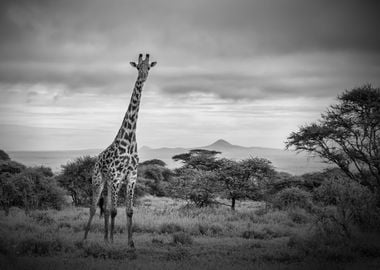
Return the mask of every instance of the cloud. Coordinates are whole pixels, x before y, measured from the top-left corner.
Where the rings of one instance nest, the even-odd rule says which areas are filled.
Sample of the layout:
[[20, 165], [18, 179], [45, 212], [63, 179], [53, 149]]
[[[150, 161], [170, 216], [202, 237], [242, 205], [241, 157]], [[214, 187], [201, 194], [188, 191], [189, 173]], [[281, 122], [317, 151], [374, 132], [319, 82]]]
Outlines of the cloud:
[[[200, 145], [203, 138], [212, 141], [221, 134], [248, 140], [249, 134], [257, 134], [265, 144], [265, 138], [283, 136], [292, 128], [318, 115], [342, 91], [366, 83], [380, 86], [380, 37], [378, 33], [380, 1], [339, 0], [335, 1], [276, 0], [208, 0], [178, 1], [166, 0], [126, 1], [80, 0], [53, 1], [45, 0], [3, 0], [0, 4], [0, 125], [20, 125], [26, 137], [28, 127], [33, 127], [33, 138], [37, 139], [44, 129], [65, 127], [78, 136], [76, 148], [82, 148], [79, 142], [87, 140], [78, 130], [94, 127], [98, 130], [91, 143], [96, 143], [96, 136], [106, 141], [104, 134], [118, 128], [136, 77], [136, 71], [128, 65], [141, 53], [149, 52], [158, 64], [151, 72], [144, 91], [141, 116], [141, 135], [149, 143], [153, 129], [159, 133], [153, 142], [158, 146], [170, 143], [171, 137], [184, 138], [189, 144]], [[17, 134], [17, 129], [10, 128], [9, 134]], [[49, 139], [49, 147], [53, 147], [54, 139]], [[61, 131], [50, 131], [51, 137]], [[278, 126], [280, 130], [273, 132], [273, 126]]]
[[[67, 1], [55, 3], [48, 1], [2, 1], [0, 16], [0, 32], [2, 39], [0, 46], [0, 83], [64, 84], [69, 91], [93, 91], [116, 94], [132, 83], [135, 75], [128, 67], [131, 56], [143, 51], [148, 51], [160, 61], [157, 70], [163, 68], [177, 70], [166, 77], [158, 71], [156, 75], [164, 93], [210, 92], [226, 98], [259, 98], [267, 93], [281, 95], [299, 94], [304, 85], [289, 82], [301, 81], [310, 82], [310, 71], [315, 75], [333, 67], [334, 77], [327, 74], [318, 78], [323, 82], [347, 74], [345, 68], [347, 62], [359, 66], [354, 72], [364, 69], [373, 73], [369, 80], [378, 77], [380, 62], [380, 37], [376, 28], [380, 20], [375, 11], [380, 4], [375, 1], [358, 2], [354, 1], [259, 1], [241, 0], [232, 2], [227, 0], [195, 1], [190, 2], [161, 0], [137, 1]], [[314, 64], [319, 66], [308, 71], [298, 69], [306, 63], [303, 55], [314, 54], [324, 59], [325, 63], [317, 58], [307, 63], [309, 68]], [[280, 74], [254, 72], [268, 66], [279, 66]], [[186, 73], [188, 67], [208, 68], [200, 74]], [[321, 93], [315, 83], [307, 93]], [[355, 75], [359, 84], [363, 77]], [[288, 57], [287, 63], [281, 60]], [[335, 64], [329, 58], [336, 59]], [[294, 70], [292, 75], [287, 70]]]

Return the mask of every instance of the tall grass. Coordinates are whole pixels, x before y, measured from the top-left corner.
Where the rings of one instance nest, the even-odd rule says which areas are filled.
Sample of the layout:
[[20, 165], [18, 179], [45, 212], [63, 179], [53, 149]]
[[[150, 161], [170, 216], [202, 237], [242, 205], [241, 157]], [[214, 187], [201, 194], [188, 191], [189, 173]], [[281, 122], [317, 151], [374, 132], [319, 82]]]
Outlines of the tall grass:
[[[288, 210], [265, 210], [259, 203], [243, 202], [235, 212], [226, 206], [202, 208], [195, 208], [187, 205], [183, 201], [166, 198], [149, 197], [142, 198], [135, 208], [133, 222], [134, 238], [141, 256], [152, 256], [161, 260], [192, 260], [199, 257], [212, 259], [219, 258], [234, 260], [239, 257], [243, 260], [277, 262], [297, 262], [311, 255], [316, 250], [321, 257], [334, 260], [355, 258], [355, 251], [362, 256], [380, 256], [376, 243], [366, 244], [350, 243], [350, 250], [342, 249], [340, 244], [333, 248], [331, 239], [316, 236], [313, 216], [304, 210], [296, 208]], [[134, 259], [135, 254], [126, 247], [126, 216], [125, 209], [120, 207], [116, 216], [115, 243], [109, 245], [103, 241], [104, 219], [95, 216], [87, 242], [81, 241], [89, 215], [89, 209], [69, 207], [63, 210], [33, 211], [28, 215], [16, 208], [12, 208], [8, 217], [0, 211], [0, 256], [31, 256], [71, 256], [77, 258], [87, 258], [121, 260]], [[323, 253], [326, 247], [330, 248], [328, 252]]]

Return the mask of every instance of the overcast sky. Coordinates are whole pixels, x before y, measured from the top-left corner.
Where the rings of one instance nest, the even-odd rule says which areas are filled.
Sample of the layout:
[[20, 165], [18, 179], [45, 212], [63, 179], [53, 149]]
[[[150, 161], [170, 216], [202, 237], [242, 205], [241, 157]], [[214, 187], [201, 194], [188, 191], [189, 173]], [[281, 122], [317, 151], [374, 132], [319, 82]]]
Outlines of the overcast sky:
[[380, 87], [380, 1], [323, 1], [307, 0], [255, 1], [251, 0], [131, 1], [72, 0], [60, 1], [7, 1], [1, 0], [0, 9], [0, 150], [58, 150], [104, 148], [114, 139], [126, 110], [137, 73], [128, 63], [137, 59], [139, 53], [150, 53], [152, 60], [159, 64], [151, 70], [143, 91], [137, 130], [138, 146], [148, 145], [152, 147], [175, 146], [189, 147], [207, 145], [220, 138], [239, 145], [283, 148], [287, 136], [304, 124], [316, 121], [327, 107], [336, 102], [336, 96], [345, 90], [367, 83]]

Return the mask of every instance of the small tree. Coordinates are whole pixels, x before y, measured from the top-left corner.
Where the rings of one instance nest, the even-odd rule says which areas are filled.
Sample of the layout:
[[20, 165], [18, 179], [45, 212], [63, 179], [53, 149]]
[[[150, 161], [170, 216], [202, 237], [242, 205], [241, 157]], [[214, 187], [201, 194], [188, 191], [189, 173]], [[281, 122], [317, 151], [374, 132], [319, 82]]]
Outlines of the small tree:
[[193, 203], [199, 207], [203, 207], [211, 205], [214, 201], [216, 194], [218, 181], [214, 172], [192, 169], [186, 168], [176, 169], [176, 176], [171, 181], [170, 190], [170, 194], [174, 197], [182, 198], [189, 201]]
[[15, 198], [19, 198], [22, 196], [21, 195], [14, 182], [11, 178], [11, 175], [7, 174], [0, 174], [0, 203], [1, 207], [5, 212], [7, 216], [9, 213], [9, 208], [16, 205], [15, 202]]
[[220, 163], [220, 167], [218, 171], [218, 178], [222, 181], [226, 196], [231, 200], [231, 209], [235, 211], [236, 200], [245, 199], [247, 198], [254, 199], [262, 198], [263, 194], [263, 190], [275, 173], [270, 161], [262, 158], [250, 158], [240, 161], [234, 161], [226, 159], [222, 159]]
[[334, 206], [336, 210], [333, 214], [327, 217], [330, 219], [340, 227], [348, 237], [350, 234], [350, 227], [353, 225], [357, 225], [364, 229], [368, 229], [379, 228], [379, 213], [376, 207], [376, 200], [374, 194], [366, 187], [356, 182], [342, 174], [331, 175], [331, 176], [325, 180], [323, 184], [316, 189], [314, 193], [314, 200], [325, 207]]
[[152, 159], [154, 160], [149, 160], [139, 164], [138, 169], [138, 182], [145, 185], [144, 190], [148, 192], [153, 195], [160, 196], [166, 196], [166, 187], [172, 175], [171, 170], [165, 167], [167, 165], [163, 161], [156, 159]]
[[202, 149], [194, 149], [186, 153], [173, 156], [173, 160], [183, 162], [183, 166], [174, 171], [174, 176], [170, 182], [170, 186], [171, 194], [177, 197], [189, 200], [196, 204], [199, 207], [209, 206], [213, 201], [218, 189], [216, 174], [216, 170], [218, 169], [220, 164], [216, 157], [220, 152]]
[[0, 160], [2, 160], [6, 161], [10, 160], [10, 158], [8, 154], [4, 151], [0, 149]]
[[71, 162], [69, 162], [65, 165], [62, 166], [62, 171], [57, 177], [59, 184], [66, 189], [69, 193], [73, 200], [74, 205], [78, 206], [81, 205], [86, 205], [90, 203], [92, 192], [91, 181], [93, 171], [97, 158], [89, 156], [84, 156], [78, 158]]
[[364, 85], [364, 86], [347, 91], [338, 97], [339, 103], [330, 107], [322, 116], [318, 122], [301, 127], [298, 132], [291, 133], [287, 140], [286, 145], [287, 148], [293, 148], [297, 151], [305, 151], [313, 155], [319, 156], [328, 162], [336, 164], [348, 177], [367, 186], [373, 191], [380, 192], [380, 88], [374, 88], [370, 85]]
[[65, 202], [64, 198], [65, 192], [61, 187], [59, 187], [54, 178], [45, 174], [50, 171], [44, 167], [36, 167], [34, 168], [27, 168], [20, 173], [6, 176], [4, 174], [0, 176], [1, 182], [1, 186], [0, 190], [1, 194], [1, 202], [7, 213], [10, 206], [15, 206], [24, 208], [27, 213], [32, 209], [44, 209], [51, 208], [60, 209]]

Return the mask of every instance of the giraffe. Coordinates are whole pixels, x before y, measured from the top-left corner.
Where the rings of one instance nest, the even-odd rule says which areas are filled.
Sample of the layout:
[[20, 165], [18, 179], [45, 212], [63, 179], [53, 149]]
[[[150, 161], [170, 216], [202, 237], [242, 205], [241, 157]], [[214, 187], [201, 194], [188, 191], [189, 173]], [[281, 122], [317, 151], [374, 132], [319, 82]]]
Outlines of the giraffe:
[[134, 243], [132, 239], [133, 194], [137, 178], [137, 167], [139, 160], [137, 149], [136, 134], [136, 126], [142, 90], [144, 83], [147, 79], [150, 68], [156, 65], [156, 62], [149, 62], [149, 53], [143, 60], [143, 55], [139, 53], [138, 63], [130, 62], [131, 66], [138, 70], [138, 76], [132, 94], [127, 112], [126, 112], [121, 126], [112, 144], [99, 154], [94, 169], [92, 176], [92, 201], [88, 223], [85, 229], [84, 240], [86, 239], [94, 216], [96, 211], [96, 207], [101, 195], [103, 189], [106, 185], [107, 194], [104, 203], [104, 227], [105, 225], [104, 239], [108, 242], [109, 217], [111, 214], [110, 238], [113, 243], [114, 224], [117, 213], [117, 203], [118, 193], [123, 182], [126, 180], [126, 206], [127, 224], [128, 246], [134, 249]]

